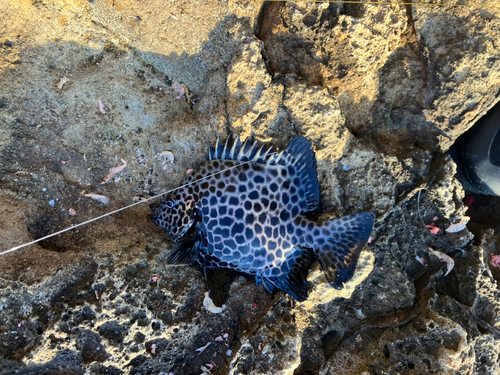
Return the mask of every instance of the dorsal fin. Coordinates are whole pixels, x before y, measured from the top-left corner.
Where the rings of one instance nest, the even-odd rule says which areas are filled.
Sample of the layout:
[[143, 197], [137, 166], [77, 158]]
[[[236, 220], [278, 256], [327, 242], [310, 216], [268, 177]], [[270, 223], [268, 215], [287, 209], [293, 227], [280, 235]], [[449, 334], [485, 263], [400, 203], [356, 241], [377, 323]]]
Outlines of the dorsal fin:
[[260, 147], [256, 141], [252, 145], [248, 139], [242, 143], [237, 135], [233, 142], [230, 136], [223, 145], [218, 137], [215, 147], [210, 146], [208, 155], [205, 155], [206, 160], [224, 159], [226, 160], [253, 161], [259, 163], [266, 163], [266, 161], [273, 152], [273, 148], [265, 144]]
[[284, 151], [280, 153], [272, 155], [266, 162], [270, 165], [281, 165], [291, 167], [295, 173], [293, 181], [299, 193], [299, 205], [302, 212], [307, 212], [316, 209], [319, 203], [319, 187], [317, 178], [316, 163], [316, 159], [311, 143], [305, 137], [297, 137], [292, 140]]

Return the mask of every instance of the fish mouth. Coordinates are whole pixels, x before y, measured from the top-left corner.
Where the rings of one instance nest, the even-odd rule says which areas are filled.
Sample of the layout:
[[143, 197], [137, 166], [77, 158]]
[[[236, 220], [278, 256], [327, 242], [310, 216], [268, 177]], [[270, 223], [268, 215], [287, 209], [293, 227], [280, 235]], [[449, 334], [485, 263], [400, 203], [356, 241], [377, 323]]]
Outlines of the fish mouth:
[[153, 203], [149, 205], [150, 210], [151, 210], [153, 215], [158, 215], [158, 213], [159, 203]]

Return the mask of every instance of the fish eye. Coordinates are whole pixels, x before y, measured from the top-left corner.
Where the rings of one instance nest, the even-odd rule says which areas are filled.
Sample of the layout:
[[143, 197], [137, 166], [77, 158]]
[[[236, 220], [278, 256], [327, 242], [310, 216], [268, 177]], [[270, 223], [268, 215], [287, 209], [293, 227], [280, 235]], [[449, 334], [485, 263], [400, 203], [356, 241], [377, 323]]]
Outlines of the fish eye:
[[175, 207], [176, 203], [175, 201], [168, 201], [165, 203], [168, 208], [172, 208]]

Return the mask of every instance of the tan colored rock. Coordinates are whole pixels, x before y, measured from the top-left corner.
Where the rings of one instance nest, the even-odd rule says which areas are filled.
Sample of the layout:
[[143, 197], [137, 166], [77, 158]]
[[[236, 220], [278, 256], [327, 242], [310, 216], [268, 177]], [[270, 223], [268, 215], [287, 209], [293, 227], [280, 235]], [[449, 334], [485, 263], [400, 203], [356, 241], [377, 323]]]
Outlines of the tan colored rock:
[[227, 85], [229, 93], [227, 108], [232, 127], [243, 139], [255, 135], [260, 141], [270, 141], [279, 130], [280, 119], [284, 114], [283, 108], [279, 108], [282, 98], [284, 89], [282, 85], [271, 85], [271, 77], [268, 72], [262, 54], [262, 42], [255, 39], [251, 39], [241, 44], [232, 61], [231, 67], [228, 72]]
[[314, 144], [316, 155], [318, 162], [325, 160], [332, 163], [344, 153], [344, 149], [348, 139], [349, 133], [347, 129], [344, 125], [344, 119], [341, 113], [339, 105], [335, 97], [329, 94], [327, 89], [307, 86], [302, 83], [296, 83], [294, 86], [287, 87], [283, 104], [287, 109], [290, 120], [299, 133], [309, 139]]
[[310, 273], [307, 280], [314, 285], [309, 292], [308, 300], [300, 304], [301, 307], [312, 311], [320, 305], [331, 303], [337, 298], [350, 299], [355, 290], [368, 276], [372, 272], [374, 264], [374, 254], [367, 250], [364, 250], [361, 255], [356, 268], [356, 271], [352, 279], [345, 283], [343, 288], [339, 290], [333, 288], [327, 281], [321, 268], [318, 269]]
[[[443, 231], [451, 222], [464, 216], [463, 191], [454, 178], [453, 164], [440, 153], [497, 101], [500, 84], [498, 11], [457, 7], [433, 8], [413, 7], [417, 34], [412, 36], [404, 6], [288, 2], [264, 3], [236, 0], [208, 3], [162, 0], [0, 0], [0, 225], [2, 250], [131, 204], [134, 196], [147, 197], [177, 187], [188, 171], [201, 164], [209, 143], [232, 132], [271, 142], [280, 149], [299, 133], [311, 139], [317, 156], [321, 201], [318, 221], [369, 210], [378, 214], [372, 242], [363, 250], [354, 277], [339, 292], [328, 285], [317, 263], [309, 273], [310, 299], [302, 304], [292, 302], [282, 291], [273, 296], [241, 276], [231, 284], [223, 314], [209, 314], [203, 309], [204, 275], [191, 267], [167, 265], [167, 255], [174, 244], [151, 221], [145, 204], [0, 258], [3, 333], [0, 337], [1, 355], [14, 370], [43, 373], [47, 367], [66, 366], [53, 358], [74, 356], [74, 373], [104, 370], [94, 365], [79, 365], [80, 354], [74, 350], [74, 335], [68, 334], [62, 343], [59, 330], [66, 326], [93, 331], [111, 319], [126, 327], [126, 345], [115, 350], [109, 336], [101, 341], [110, 357], [103, 364], [111, 372], [196, 373], [213, 361], [219, 372], [259, 374], [410, 372], [493, 372], [498, 361], [498, 275], [490, 266], [491, 255], [498, 255], [499, 244], [492, 230], [479, 245], [457, 250], [470, 242], [472, 234], [464, 230], [454, 236]], [[123, 158], [129, 162], [118, 183], [101, 185], [102, 177]], [[445, 277], [446, 265], [426, 250], [429, 245], [454, 258], [455, 268]], [[93, 191], [110, 197], [108, 208], [82, 196]], [[438, 216], [439, 238], [433, 237], [420, 219], [418, 206], [426, 224]], [[187, 100], [171, 89], [172, 80], [194, 95]], [[176, 161], [165, 168], [164, 150], [173, 152]], [[60, 91], [56, 85], [62, 76], [71, 80]], [[106, 115], [98, 111], [97, 100], [106, 105]], [[74, 217], [67, 212], [70, 207], [79, 213]]]

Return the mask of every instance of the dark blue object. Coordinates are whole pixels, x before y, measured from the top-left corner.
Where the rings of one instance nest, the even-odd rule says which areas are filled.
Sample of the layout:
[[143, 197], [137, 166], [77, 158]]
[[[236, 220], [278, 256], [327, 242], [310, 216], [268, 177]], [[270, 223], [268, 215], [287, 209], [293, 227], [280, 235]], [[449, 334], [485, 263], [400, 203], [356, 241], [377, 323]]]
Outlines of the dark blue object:
[[475, 194], [493, 195], [500, 196], [500, 103], [492, 108], [486, 115], [475, 124], [473, 128], [460, 137], [450, 151], [458, 166], [457, 177], [462, 184], [467, 192]]

